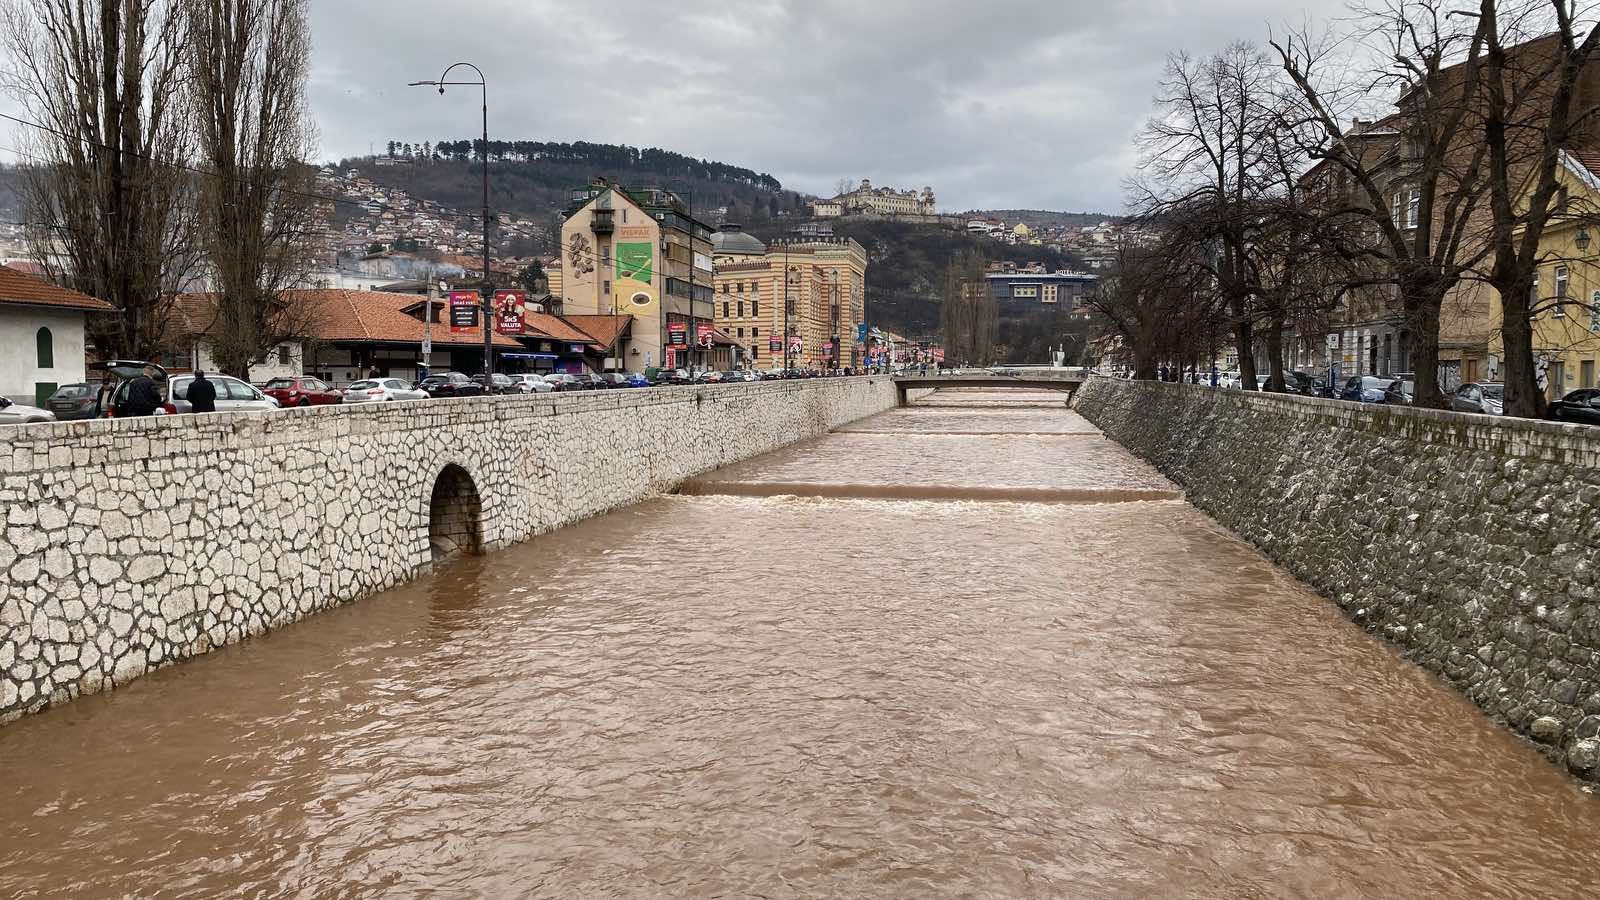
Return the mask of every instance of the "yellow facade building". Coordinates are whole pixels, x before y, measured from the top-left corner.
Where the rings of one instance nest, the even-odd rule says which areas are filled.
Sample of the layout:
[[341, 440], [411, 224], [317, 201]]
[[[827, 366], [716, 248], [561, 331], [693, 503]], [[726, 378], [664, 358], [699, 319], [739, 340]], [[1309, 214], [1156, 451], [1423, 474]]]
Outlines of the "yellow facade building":
[[715, 273], [714, 313], [717, 327], [742, 348], [742, 357], [755, 369], [782, 369], [787, 348], [791, 368], [832, 369], [864, 365], [865, 348], [858, 341], [860, 325], [865, 321], [866, 249], [850, 238], [786, 240], [765, 244], [736, 225], [725, 225], [713, 238]]
[[657, 367], [699, 369], [714, 365], [711, 230], [696, 219], [678, 195], [658, 189], [632, 190], [599, 179], [586, 188], [574, 192], [561, 227], [561, 273], [551, 279], [553, 294], [558, 286], [565, 315], [630, 315], [632, 320], [607, 368], [641, 372]]
[[[1533, 325], [1533, 349], [1547, 399], [1555, 400], [1574, 390], [1600, 386], [1600, 230], [1593, 226], [1600, 211], [1600, 153], [1563, 153], [1558, 178], [1567, 213], [1552, 218], [1542, 236], [1536, 288], [1539, 299]], [[1503, 312], [1497, 293], [1491, 300], [1490, 317], [1494, 329], [1489, 344], [1492, 368], [1497, 367], [1503, 348], [1499, 331]]]

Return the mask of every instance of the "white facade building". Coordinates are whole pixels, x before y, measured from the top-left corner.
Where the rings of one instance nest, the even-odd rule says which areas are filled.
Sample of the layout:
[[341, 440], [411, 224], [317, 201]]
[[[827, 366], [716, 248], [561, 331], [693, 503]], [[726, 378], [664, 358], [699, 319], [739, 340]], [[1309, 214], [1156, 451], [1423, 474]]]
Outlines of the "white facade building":
[[86, 316], [113, 312], [110, 304], [0, 265], [0, 394], [18, 403], [38, 405], [61, 385], [86, 381], [85, 324]]

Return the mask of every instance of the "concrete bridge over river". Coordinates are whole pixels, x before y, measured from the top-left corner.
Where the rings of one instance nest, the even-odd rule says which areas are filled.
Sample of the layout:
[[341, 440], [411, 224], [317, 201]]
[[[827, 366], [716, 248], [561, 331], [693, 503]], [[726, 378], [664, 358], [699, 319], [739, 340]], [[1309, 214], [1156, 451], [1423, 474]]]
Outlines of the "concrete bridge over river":
[[1059, 391], [1065, 395], [1065, 401], [1070, 404], [1072, 396], [1083, 384], [1088, 376], [1086, 370], [1078, 368], [998, 368], [983, 370], [970, 370], [923, 375], [911, 374], [894, 377], [900, 406], [907, 405], [908, 392], [956, 388]]

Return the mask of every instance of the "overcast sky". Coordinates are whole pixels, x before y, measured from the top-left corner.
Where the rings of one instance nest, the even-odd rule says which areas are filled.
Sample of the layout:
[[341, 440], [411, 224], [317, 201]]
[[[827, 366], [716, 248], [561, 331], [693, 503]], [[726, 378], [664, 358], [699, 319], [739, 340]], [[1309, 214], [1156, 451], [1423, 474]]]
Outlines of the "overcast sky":
[[444, 97], [405, 82], [435, 78], [448, 63], [469, 59], [483, 68], [490, 83], [490, 136], [507, 139], [610, 142], [663, 148], [769, 172], [793, 189], [829, 195], [840, 177], [905, 188], [934, 186], [942, 209], [1026, 207], [1117, 212], [1121, 207], [1120, 181], [1134, 163], [1129, 140], [1145, 118], [1165, 54], [1180, 47], [1202, 55], [1240, 38], [1263, 39], [1269, 26], [1339, 13], [1342, 0], [613, 0], [603, 4], [569, 0], [313, 0], [314, 70], [310, 92], [325, 157], [363, 154], [391, 139], [415, 141], [470, 137], [478, 132], [477, 89], [455, 89]]

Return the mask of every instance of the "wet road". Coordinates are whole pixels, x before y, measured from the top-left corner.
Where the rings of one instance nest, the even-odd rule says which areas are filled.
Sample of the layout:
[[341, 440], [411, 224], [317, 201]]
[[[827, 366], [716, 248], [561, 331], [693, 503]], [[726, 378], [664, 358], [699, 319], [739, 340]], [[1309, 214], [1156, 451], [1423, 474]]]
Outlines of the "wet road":
[[[259, 639], [0, 729], [0, 897], [852, 897], [1559, 898], [1588, 896], [1600, 807], [1564, 775], [1180, 500], [1125, 501], [1113, 493], [1173, 489], [1051, 398], [941, 392], [924, 408], [895, 412], [700, 480], [701, 495], [662, 498], [592, 520]], [[903, 485], [905, 497], [720, 495], [717, 485], [768, 482], [802, 486]], [[1060, 503], [958, 499], [960, 487], [1114, 492]]]

